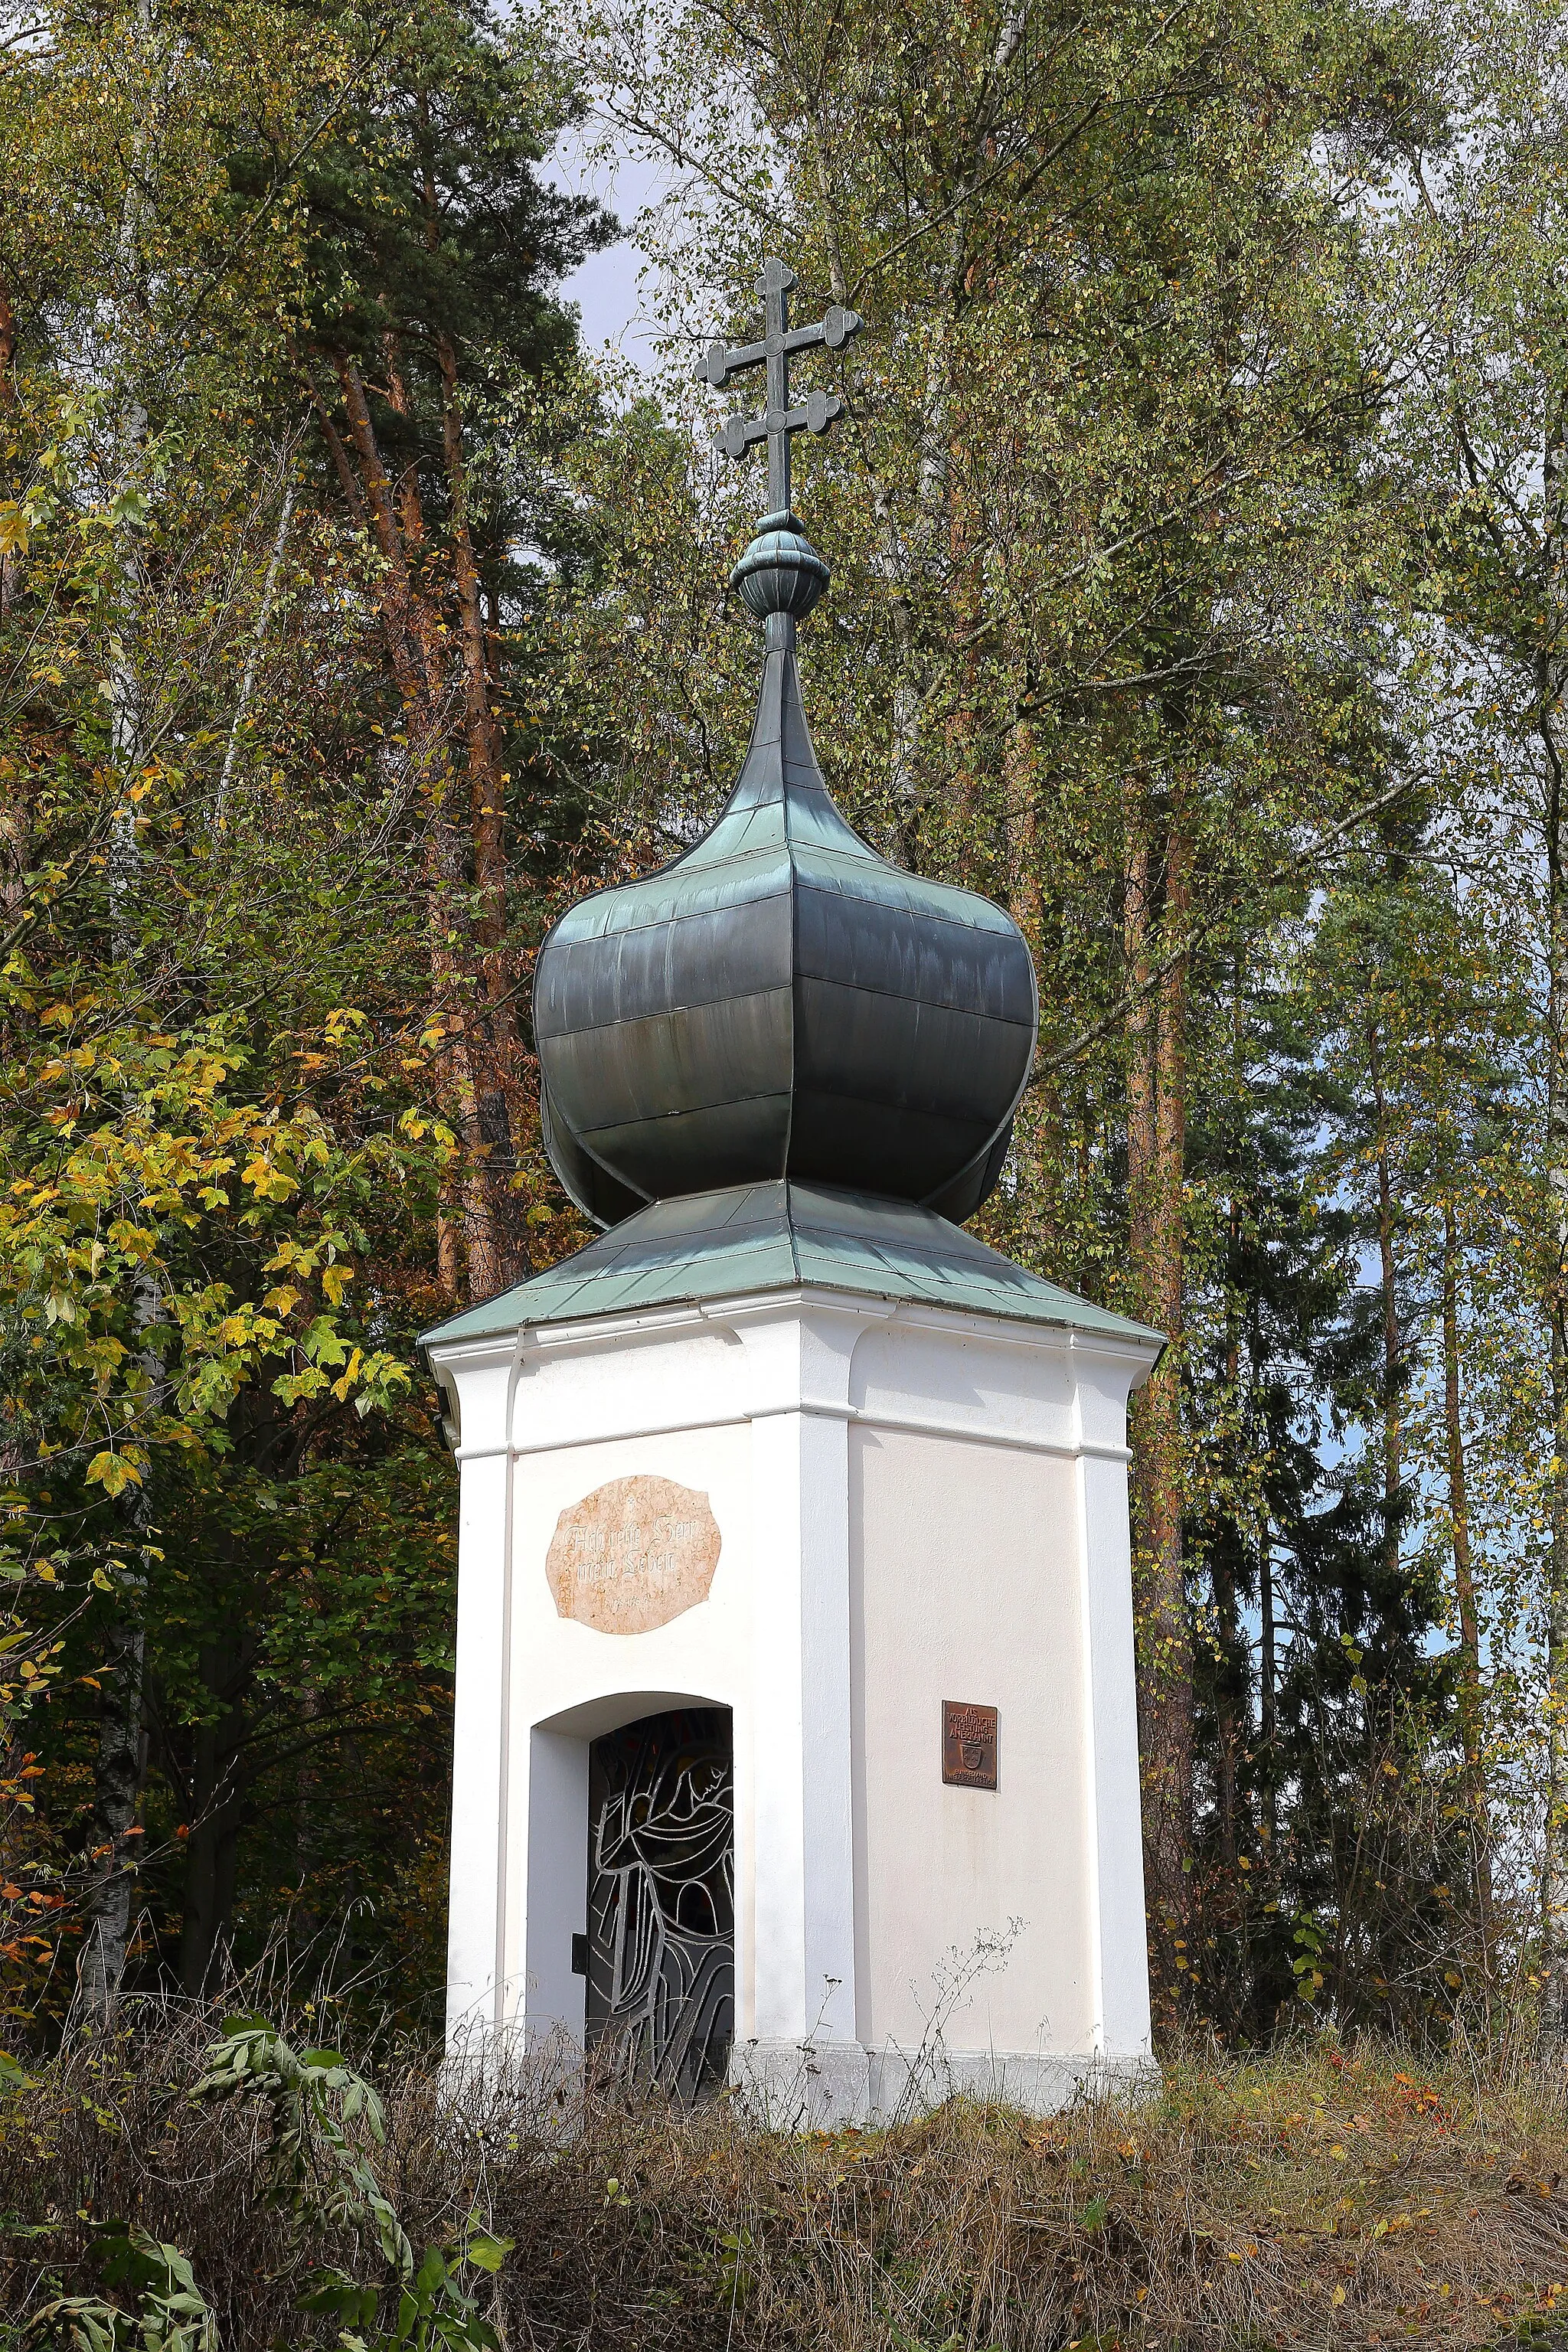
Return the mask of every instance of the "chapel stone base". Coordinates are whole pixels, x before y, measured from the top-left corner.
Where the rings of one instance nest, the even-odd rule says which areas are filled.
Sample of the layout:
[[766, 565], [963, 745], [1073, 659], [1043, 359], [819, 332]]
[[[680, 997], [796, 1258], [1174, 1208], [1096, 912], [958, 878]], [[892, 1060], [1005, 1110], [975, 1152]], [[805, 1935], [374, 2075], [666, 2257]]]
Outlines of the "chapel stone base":
[[1038, 2116], [1055, 2115], [1082, 2097], [1136, 2095], [1157, 2087], [1160, 2071], [1151, 2056], [1125, 2059], [948, 2048], [943, 2044], [914, 2052], [826, 2049], [777, 2042], [738, 2045], [731, 2057], [730, 2082], [743, 2116], [763, 2128], [793, 2131], [889, 2126], [959, 2098], [987, 2105], [1004, 2105]]

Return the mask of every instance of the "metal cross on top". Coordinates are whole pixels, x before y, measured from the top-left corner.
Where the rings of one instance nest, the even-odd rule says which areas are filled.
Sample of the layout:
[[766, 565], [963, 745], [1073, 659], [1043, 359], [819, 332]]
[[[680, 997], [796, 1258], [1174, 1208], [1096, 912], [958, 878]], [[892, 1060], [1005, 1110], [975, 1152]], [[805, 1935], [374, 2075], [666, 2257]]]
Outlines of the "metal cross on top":
[[790, 406], [789, 360], [792, 352], [823, 345], [837, 352], [861, 328], [864, 320], [853, 310], [832, 305], [819, 323], [791, 330], [788, 323], [788, 297], [797, 283], [795, 273], [778, 258], [766, 258], [758, 288], [764, 303], [764, 332], [763, 341], [730, 349], [717, 340], [709, 347], [697, 369], [698, 378], [719, 389], [736, 374], [766, 362], [765, 414], [753, 419], [731, 415], [715, 437], [715, 446], [738, 460], [749, 446], [764, 439], [768, 445], [770, 511], [777, 516], [789, 512], [791, 500], [790, 436], [803, 428], [819, 435], [844, 412], [840, 396], [816, 389], [801, 406]]

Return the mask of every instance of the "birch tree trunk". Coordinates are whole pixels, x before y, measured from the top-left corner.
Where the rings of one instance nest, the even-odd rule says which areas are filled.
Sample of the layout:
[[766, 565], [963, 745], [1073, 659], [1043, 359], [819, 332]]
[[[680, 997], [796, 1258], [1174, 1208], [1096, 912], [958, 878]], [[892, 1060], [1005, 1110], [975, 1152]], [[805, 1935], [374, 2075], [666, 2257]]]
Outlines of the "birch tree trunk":
[[1379, 1031], [1374, 1023], [1368, 1031], [1369, 1072], [1373, 1099], [1378, 1205], [1378, 1237], [1384, 1347], [1383, 1432], [1385, 1563], [1390, 1579], [1396, 1579], [1400, 1562], [1402, 1463], [1401, 1391], [1403, 1359], [1396, 1283], [1397, 1269], [1394, 1247], [1394, 1203]]
[[[107, 2018], [116, 2007], [130, 1946], [146, 1748], [144, 1732], [145, 1637], [144, 1608], [154, 1535], [152, 1465], [121, 1505], [127, 1525], [127, 1562], [120, 1575], [115, 1614], [108, 1630], [100, 1686], [100, 1738], [95, 1767], [95, 1869], [84, 1900], [85, 1933], [79, 1971], [79, 1997], [89, 2015]], [[116, 961], [123, 965], [135, 961], [140, 851], [132, 785], [142, 763], [142, 701], [130, 649], [110, 672], [111, 747], [117, 803], [110, 825], [109, 878], [111, 929]], [[159, 1320], [160, 1301], [155, 1276], [138, 1272], [132, 1297], [132, 1325], [142, 1340]], [[157, 1411], [166, 1387], [162, 1357], [149, 1345], [139, 1349], [147, 1411]], [[124, 577], [138, 592], [142, 584], [139, 557], [133, 546], [121, 552]], [[145, 420], [137, 413], [132, 447], [140, 446]], [[132, 633], [122, 625], [120, 641], [130, 647]]]
[[1446, 1192], [1442, 1208], [1443, 1232], [1441, 1311], [1444, 1370], [1444, 1408], [1450, 1528], [1461, 1653], [1460, 1721], [1467, 1804], [1469, 1815], [1478, 1907], [1485, 1963], [1489, 1968], [1492, 1937], [1492, 1876], [1488, 1795], [1485, 1771], [1483, 1704], [1479, 1616], [1471, 1551], [1462, 1420], [1458, 1307], [1461, 1258], [1453, 1198]]
[[[0, 415], [12, 415], [18, 404], [15, 379], [17, 330], [14, 308], [5, 290], [0, 286]], [[0, 625], [9, 617], [18, 589], [24, 561], [19, 549], [8, 548], [0, 553]]]
[[214, 824], [221, 829], [226, 821], [227, 797], [237, 764], [241, 736], [254, 694], [271, 616], [297, 494], [297, 484], [290, 479], [285, 489], [262, 594], [243, 672], [241, 687], [231, 722], [223, 765], [214, 796]]
[[1276, 1751], [1278, 1719], [1277, 1613], [1271, 1539], [1267, 1524], [1262, 1530], [1259, 1558], [1259, 1741], [1266, 1770], [1262, 1830], [1273, 1859], [1278, 1831], [1278, 1764]]
[[[1182, 1978], [1189, 1973], [1192, 1780], [1192, 1651], [1182, 1543], [1181, 1351], [1184, 1246], [1184, 958], [1173, 961], [1151, 986], [1155, 962], [1151, 903], [1154, 875], [1152, 814], [1142, 781], [1124, 787], [1125, 881], [1124, 944], [1130, 1010], [1127, 1016], [1128, 1192], [1131, 1260], [1139, 1310], [1165, 1333], [1171, 1345], [1133, 1404], [1134, 1586], [1144, 1848], [1154, 1999], [1165, 2028], [1173, 2026]], [[1184, 825], [1173, 817], [1166, 827], [1164, 926], [1179, 934], [1190, 903], [1191, 845]]]
[[1561, 734], [1564, 655], [1568, 647], [1568, 449], [1561, 415], [1544, 452], [1545, 527], [1542, 550], [1549, 626], [1535, 664], [1537, 731], [1543, 761], [1547, 961], [1547, 1112], [1546, 1170], [1553, 1222], [1553, 1251], [1547, 1302], [1553, 1431], [1546, 1615], [1547, 1801], [1542, 1872], [1543, 2023], [1554, 2039], [1568, 2040], [1568, 872], [1564, 871], [1563, 781]]
[[[131, 1559], [120, 1576], [116, 1611], [107, 1631], [94, 1782], [95, 1868], [84, 1898], [84, 1938], [79, 1968], [78, 1999], [89, 2015], [106, 2019], [117, 2005], [131, 1942], [146, 1748], [143, 1722], [146, 1663], [144, 1609], [154, 1533], [152, 1465], [122, 1503]], [[147, 740], [142, 690], [137, 669], [136, 625], [148, 586], [135, 526], [127, 520], [117, 528], [115, 550], [121, 582], [121, 610], [107, 683], [110, 717], [110, 787], [115, 795], [109, 830], [107, 881], [112, 950], [117, 963], [127, 968], [137, 961], [142, 859], [135, 789], [145, 763]], [[139, 0], [136, 61], [145, 63], [145, 103], [136, 121], [117, 236], [117, 297], [123, 315], [141, 310], [140, 256], [146, 161], [162, 98], [163, 66], [151, 0]], [[120, 435], [121, 486], [129, 485], [145, 446], [148, 417], [140, 401], [127, 385]], [[154, 1276], [142, 1270], [132, 1286], [132, 1319], [136, 1339], [143, 1343], [159, 1320], [161, 1304]], [[166, 1388], [162, 1356], [148, 1343], [138, 1349], [145, 1382], [144, 1411], [155, 1415]]]

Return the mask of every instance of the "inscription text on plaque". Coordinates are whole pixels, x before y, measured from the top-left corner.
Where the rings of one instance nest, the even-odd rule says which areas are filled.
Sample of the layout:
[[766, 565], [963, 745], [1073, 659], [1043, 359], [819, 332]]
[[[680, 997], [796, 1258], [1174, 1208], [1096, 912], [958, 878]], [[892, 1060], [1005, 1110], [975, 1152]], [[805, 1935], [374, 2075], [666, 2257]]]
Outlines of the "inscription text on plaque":
[[995, 1791], [998, 1786], [998, 1710], [988, 1705], [944, 1701], [942, 1705], [942, 1778], [947, 1785]]
[[546, 1558], [546, 1578], [558, 1614], [605, 1633], [627, 1635], [656, 1630], [708, 1599], [722, 1541], [706, 1494], [658, 1476], [638, 1475], [613, 1480], [562, 1511]]

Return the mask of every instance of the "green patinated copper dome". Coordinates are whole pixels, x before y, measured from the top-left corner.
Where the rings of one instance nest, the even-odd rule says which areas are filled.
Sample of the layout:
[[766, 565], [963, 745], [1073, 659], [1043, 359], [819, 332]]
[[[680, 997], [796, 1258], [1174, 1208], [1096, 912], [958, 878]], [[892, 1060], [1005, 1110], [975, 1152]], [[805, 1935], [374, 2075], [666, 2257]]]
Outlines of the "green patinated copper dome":
[[539, 959], [533, 1013], [542, 1075], [547, 1147], [568, 1193], [597, 1222], [609, 1225], [651, 1200], [790, 1176], [923, 1203], [962, 1222], [995, 1183], [1035, 1048], [1037, 1011], [1032, 960], [1011, 917], [984, 898], [906, 873], [879, 856], [843, 820], [819, 772], [805, 721], [793, 648], [768, 651], [753, 737], [738, 782], [713, 829], [689, 853], [654, 874], [581, 900], [549, 932]]
[[826, 790], [805, 725], [795, 661], [795, 628], [825, 592], [829, 572], [790, 509], [790, 436], [825, 431], [843, 405], [820, 389], [791, 406], [788, 357], [816, 343], [837, 352], [860, 327], [857, 314], [834, 307], [816, 327], [788, 327], [790, 270], [774, 260], [763, 268], [764, 339], [732, 351], [712, 345], [698, 372], [710, 384], [765, 364], [769, 400], [762, 418], [730, 417], [718, 443], [732, 457], [766, 440], [771, 504], [731, 583], [763, 631], [766, 648], [756, 722], [738, 782], [710, 834], [660, 871], [579, 901], [544, 939], [533, 997], [546, 1147], [569, 1195], [600, 1224], [614, 1224], [653, 1202], [786, 1179], [924, 1205], [956, 1222], [970, 1216], [997, 1181], [1033, 1057], [1038, 1023], [1035, 974], [1026, 941], [1007, 913], [980, 896], [908, 873], [881, 857], [847, 825]]

